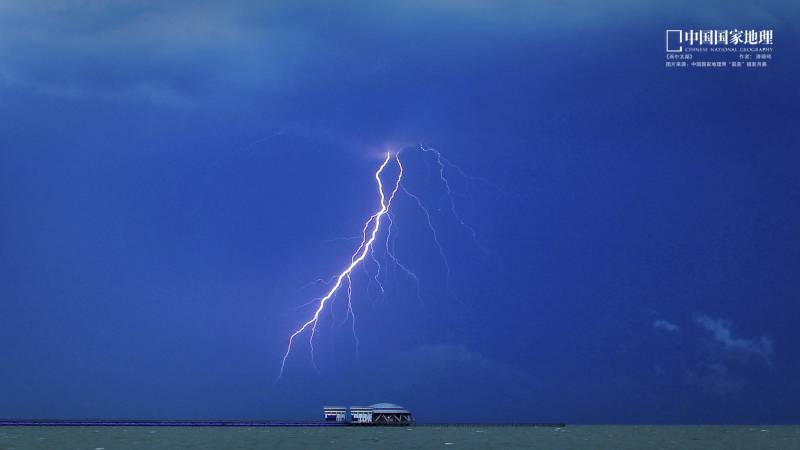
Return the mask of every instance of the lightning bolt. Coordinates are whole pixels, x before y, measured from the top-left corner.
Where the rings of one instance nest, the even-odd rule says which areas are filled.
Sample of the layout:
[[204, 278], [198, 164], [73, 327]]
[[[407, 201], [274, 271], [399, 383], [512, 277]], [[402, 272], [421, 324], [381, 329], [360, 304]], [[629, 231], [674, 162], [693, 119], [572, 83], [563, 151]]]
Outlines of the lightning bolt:
[[432, 152], [434, 155], [439, 168], [439, 172], [440, 178], [446, 190], [447, 196], [449, 200], [450, 208], [453, 215], [460, 225], [467, 229], [471, 234], [474, 240], [477, 244], [477, 234], [476, 230], [465, 222], [457, 211], [451, 187], [445, 173], [445, 167], [448, 166], [453, 168], [465, 177], [470, 178], [458, 167], [442, 156], [440, 152], [433, 148], [420, 145], [419, 148], [424, 152]]
[[[396, 226], [392, 214], [387, 214], [387, 218], [389, 222], [385, 244], [385, 255], [392, 260], [395, 264], [399, 268], [415, 281], [417, 298], [423, 307], [425, 306], [421, 294], [421, 288], [420, 281], [417, 275], [405, 265], [401, 263], [397, 257], [393, 248], [396, 241], [391, 241], [392, 231]], [[390, 240], [392, 243], [392, 248], [390, 248]], [[401, 189], [405, 190], [405, 189], [401, 184]]]
[[[380, 199], [380, 209], [369, 217], [362, 228], [362, 239], [358, 247], [351, 257], [349, 265], [340, 273], [336, 277], [333, 285], [324, 296], [319, 299], [317, 307], [311, 318], [305, 322], [295, 331], [290, 335], [285, 353], [282, 359], [280, 370], [276, 383], [282, 378], [286, 362], [291, 352], [295, 338], [310, 328], [311, 330], [309, 340], [312, 356], [312, 364], [314, 351], [313, 342], [320, 316], [329, 300], [333, 298], [346, 279], [348, 283], [348, 314], [352, 317], [354, 334], [355, 332], [355, 318], [353, 314], [351, 298], [352, 290], [352, 281], [350, 277], [355, 268], [364, 261], [368, 254], [372, 255], [373, 245], [380, 228], [382, 219], [388, 212], [395, 195], [399, 189], [403, 173], [403, 167], [398, 154], [394, 153], [394, 159], [391, 152], [387, 152], [386, 157], [374, 175], [377, 183]], [[381, 178], [382, 173], [393, 158], [398, 166], [398, 174], [391, 192], [387, 198]]]
[[[356, 331], [356, 319], [353, 308], [353, 272], [360, 267], [365, 273], [369, 281], [367, 288], [368, 295], [373, 281], [377, 286], [381, 295], [385, 295], [384, 282], [392, 273], [392, 268], [398, 268], [416, 283], [416, 293], [421, 305], [426, 308], [422, 299], [420, 280], [416, 273], [398, 259], [395, 249], [395, 245], [397, 240], [395, 218], [389, 211], [396, 194], [400, 191], [412, 200], [422, 212], [446, 271], [445, 284], [449, 293], [455, 296], [450, 286], [451, 268], [437, 231], [430, 211], [419, 196], [409, 190], [403, 182], [403, 166], [400, 159], [401, 151], [395, 153], [387, 152], [386, 157], [373, 176], [377, 184], [380, 203], [379, 210], [367, 218], [362, 227], [360, 235], [354, 237], [336, 238], [332, 240], [360, 240], [359, 245], [351, 256], [349, 264], [343, 271], [329, 279], [318, 279], [302, 287], [301, 290], [310, 286], [320, 284], [326, 286], [327, 291], [324, 296], [316, 298], [301, 306], [316, 305], [314, 312], [308, 320], [304, 322], [289, 336], [286, 350], [281, 361], [280, 370], [275, 385], [282, 378], [287, 360], [292, 351], [296, 338], [310, 329], [309, 342], [312, 364], [316, 370], [314, 339], [317, 334], [321, 315], [328, 305], [333, 304], [341, 290], [345, 290], [347, 297], [346, 314], [340, 325], [344, 325], [350, 320], [358, 357], [359, 340]], [[463, 220], [456, 207], [453, 190], [449, 182], [447, 174], [450, 169], [470, 181], [489, 182], [482, 179], [468, 176], [461, 168], [448, 160], [438, 150], [419, 144], [419, 150], [433, 155], [438, 168], [439, 177], [449, 202], [449, 208], [454, 219], [472, 235], [473, 242], [482, 250], [487, 251], [479, 244], [476, 230]], [[396, 163], [398, 172], [390, 193], [386, 194], [382, 178], [383, 172], [393, 159]], [[391, 264], [384, 266], [375, 254], [376, 246], [375, 241], [381, 230], [383, 221], [387, 222], [383, 247], [383, 256]], [[371, 273], [366, 257], [370, 258], [376, 269], [375, 274]], [[332, 316], [331, 325], [337, 323], [336, 318]], [[346, 281], [346, 289], [341, 287]], [[333, 314], [334, 308], [328, 310]]]
[[424, 205], [419, 197], [411, 192], [402, 184], [401, 188], [406, 195], [415, 200], [418, 207], [425, 215], [427, 224], [431, 232], [432, 237], [441, 257], [446, 270], [446, 279], [445, 277], [446, 288], [452, 293], [450, 286], [451, 269], [448, 260], [441, 244], [438, 238], [438, 235], [436, 229], [433, 224], [429, 210]]

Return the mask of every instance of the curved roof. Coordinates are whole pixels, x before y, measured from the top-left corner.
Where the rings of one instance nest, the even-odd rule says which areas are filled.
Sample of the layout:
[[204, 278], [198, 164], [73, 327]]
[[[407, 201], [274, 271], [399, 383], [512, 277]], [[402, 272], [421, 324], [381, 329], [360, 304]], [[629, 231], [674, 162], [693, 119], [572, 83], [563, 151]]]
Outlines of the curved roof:
[[391, 403], [378, 403], [370, 406], [373, 410], [381, 412], [404, 413], [409, 413], [409, 411], [403, 407], [399, 405]]

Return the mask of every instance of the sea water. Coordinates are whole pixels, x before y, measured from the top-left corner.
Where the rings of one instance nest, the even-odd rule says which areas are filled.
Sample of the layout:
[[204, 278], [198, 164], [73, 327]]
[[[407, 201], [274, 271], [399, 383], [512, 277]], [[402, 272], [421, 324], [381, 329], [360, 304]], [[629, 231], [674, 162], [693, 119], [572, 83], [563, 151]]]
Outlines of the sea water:
[[514, 426], [431, 426], [420, 425], [411, 427], [383, 427], [299, 428], [277, 427], [250, 428], [192, 427], [0, 427], [0, 450], [72, 449], [93, 450], [158, 449], [323, 449], [496, 449], [500, 450], [517, 449], [696, 449], [701, 450], [730, 449], [800, 449], [800, 426], [568, 426], [561, 428]]

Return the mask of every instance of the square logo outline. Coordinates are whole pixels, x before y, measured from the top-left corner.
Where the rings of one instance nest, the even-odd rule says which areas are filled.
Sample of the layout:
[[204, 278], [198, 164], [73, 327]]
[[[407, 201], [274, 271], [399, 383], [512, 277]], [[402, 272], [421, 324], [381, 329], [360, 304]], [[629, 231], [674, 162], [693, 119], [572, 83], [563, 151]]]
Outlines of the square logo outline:
[[670, 38], [669, 40], [670, 33], [678, 33], [678, 43], [682, 43], [682, 30], [676, 29], [667, 29], [665, 35], [665, 40], [666, 52], [675, 53], [683, 51], [683, 46], [681, 45], [676, 49], [671, 49], [669, 43], [670, 45]]

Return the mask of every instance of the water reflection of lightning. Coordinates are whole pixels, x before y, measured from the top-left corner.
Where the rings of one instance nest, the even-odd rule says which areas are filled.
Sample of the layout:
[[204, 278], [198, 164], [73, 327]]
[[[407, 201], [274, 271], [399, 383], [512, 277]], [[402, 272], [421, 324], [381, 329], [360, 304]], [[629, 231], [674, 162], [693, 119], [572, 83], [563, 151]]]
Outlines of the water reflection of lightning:
[[[403, 167], [397, 154], [393, 155], [398, 167], [398, 174], [392, 190], [387, 199], [381, 178], [382, 172], [392, 159], [392, 153], [387, 153], [386, 158], [375, 173], [375, 177], [378, 187], [380, 199], [380, 209], [367, 219], [362, 230], [362, 241], [352, 256], [349, 266], [337, 276], [334, 284], [326, 294], [320, 299], [317, 307], [311, 318], [300, 326], [289, 338], [286, 351], [282, 360], [278, 380], [282, 377], [287, 358], [291, 352], [294, 339], [309, 328], [311, 328], [311, 333], [309, 339], [313, 361], [313, 339], [316, 333], [320, 315], [325, 308], [326, 304], [337, 292], [346, 278], [348, 282], [348, 314], [354, 319], [350, 298], [352, 282], [350, 276], [354, 269], [370, 254], [375, 240], [379, 230], [382, 218], [387, 214], [397, 191], [398, 191], [403, 174]], [[372, 226], [370, 233], [366, 232]]]

